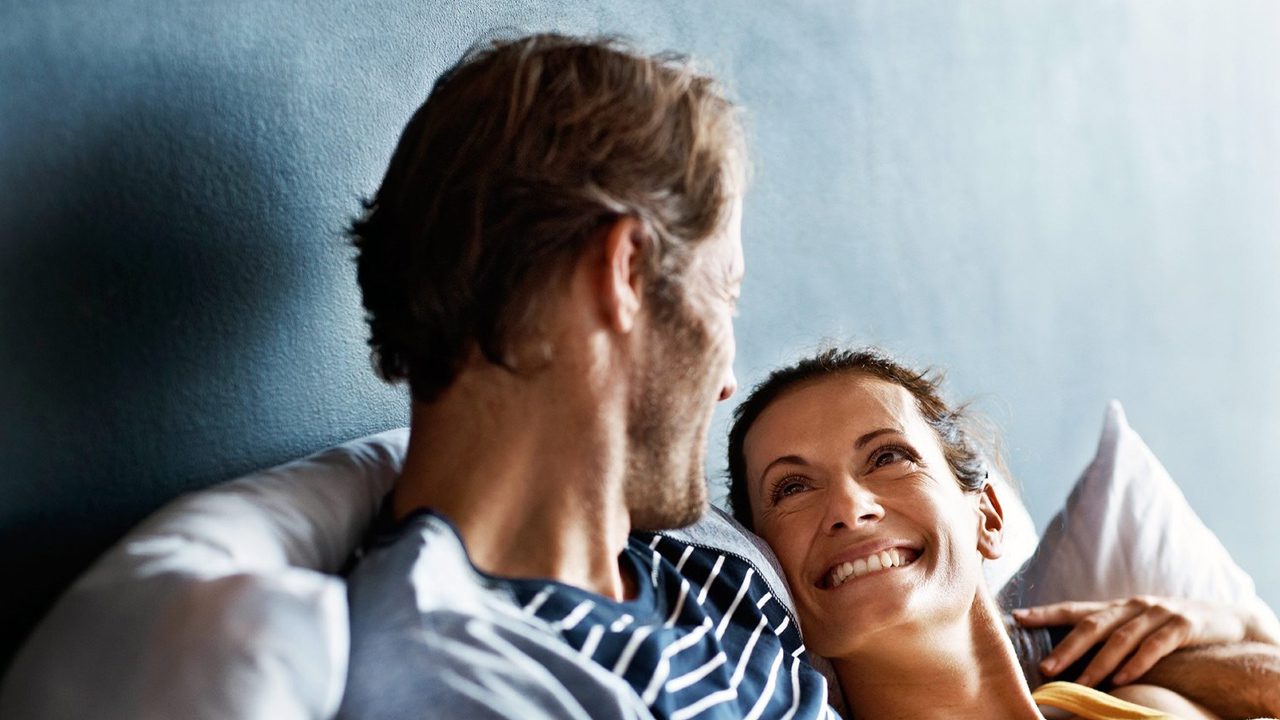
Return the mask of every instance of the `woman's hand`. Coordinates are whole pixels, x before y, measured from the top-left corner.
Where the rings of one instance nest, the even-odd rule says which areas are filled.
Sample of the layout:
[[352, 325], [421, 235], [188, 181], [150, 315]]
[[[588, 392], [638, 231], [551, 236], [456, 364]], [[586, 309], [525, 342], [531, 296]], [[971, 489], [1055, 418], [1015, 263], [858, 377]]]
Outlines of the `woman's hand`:
[[1049, 678], [1069, 667], [1095, 645], [1105, 643], [1075, 682], [1092, 687], [1119, 668], [1112, 680], [1115, 685], [1126, 684], [1142, 676], [1162, 658], [1183, 647], [1257, 639], [1254, 612], [1244, 608], [1187, 599], [1143, 596], [1127, 599], [1104, 601], [1071, 601], [1013, 611], [1014, 616], [1022, 626], [1033, 628], [1073, 624], [1073, 629], [1040, 664], [1041, 671]]

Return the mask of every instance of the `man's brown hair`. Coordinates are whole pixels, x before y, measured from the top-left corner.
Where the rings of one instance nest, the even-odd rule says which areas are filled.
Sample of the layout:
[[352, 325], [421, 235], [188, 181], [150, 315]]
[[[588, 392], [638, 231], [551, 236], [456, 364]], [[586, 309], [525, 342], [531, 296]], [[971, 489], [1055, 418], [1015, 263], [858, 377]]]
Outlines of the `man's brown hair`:
[[641, 220], [647, 239], [645, 271], [661, 295], [676, 292], [691, 246], [715, 234], [728, 218], [735, 193], [740, 193], [745, 161], [741, 128], [735, 110], [712, 81], [676, 55], [644, 56], [613, 39], [583, 39], [546, 34], [477, 45], [441, 76], [404, 131], [381, 186], [351, 230], [377, 370], [388, 381], [408, 380], [414, 399], [430, 402], [452, 383], [467, 355], [477, 349], [488, 361], [518, 372], [517, 344], [537, 333], [538, 299], [608, 224], [625, 215]]

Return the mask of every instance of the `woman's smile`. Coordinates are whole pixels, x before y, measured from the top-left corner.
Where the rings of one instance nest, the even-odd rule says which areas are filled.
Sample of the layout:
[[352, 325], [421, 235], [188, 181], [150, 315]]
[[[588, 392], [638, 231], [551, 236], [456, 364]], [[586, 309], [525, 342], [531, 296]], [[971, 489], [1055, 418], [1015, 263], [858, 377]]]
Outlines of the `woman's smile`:
[[897, 545], [883, 549], [859, 554], [851, 560], [836, 561], [815, 583], [820, 589], [834, 590], [843, 587], [856, 580], [884, 575], [889, 571], [904, 568], [914, 563], [921, 554], [919, 550], [906, 545]]

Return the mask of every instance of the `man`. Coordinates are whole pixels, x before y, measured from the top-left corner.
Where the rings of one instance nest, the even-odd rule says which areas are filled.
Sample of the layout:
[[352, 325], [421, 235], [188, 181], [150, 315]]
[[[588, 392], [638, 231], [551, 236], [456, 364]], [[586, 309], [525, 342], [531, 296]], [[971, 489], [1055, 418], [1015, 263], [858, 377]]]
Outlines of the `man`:
[[407, 459], [376, 537], [350, 576], [353, 648], [343, 716], [672, 717], [826, 716], [826, 680], [807, 663], [783, 584], [754, 547], [716, 514], [690, 533], [650, 534], [695, 523], [708, 508], [703, 463], [712, 409], [734, 392], [732, 316], [743, 272], [740, 227], [747, 158], [736, 112], [711, 81], [675, 57], [643, 57], [613, 42], [540, 35], [479, 47], [446, 72], [406, 128], [380, 189], [353, 230], [374, 355], [384, 379], [408, 382], [414, 402]]

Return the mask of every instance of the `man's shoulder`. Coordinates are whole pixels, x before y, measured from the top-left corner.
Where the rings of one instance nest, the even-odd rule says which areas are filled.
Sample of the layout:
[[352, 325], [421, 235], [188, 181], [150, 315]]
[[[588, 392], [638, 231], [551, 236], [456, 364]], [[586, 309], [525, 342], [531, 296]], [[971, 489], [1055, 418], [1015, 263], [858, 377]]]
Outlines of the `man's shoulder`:
[[711, 506], [699, 521], [685, 528], [660, 531], [657, 535], [710, 551], [735, 555], [747, 561], [766, 582], [777, 599], [794, 615], [794, 604], [776, 556], [763, 540], [746, 529], [731, 516], [715, 506]]
[[[784, 608], [793, 621], [798, 621], [794, 601], [778, 560], [772, 550], [761, 538], [745, 528], [726, 512], [712, 505], [699, 521], [685, 528], [661, 531], [650, 535], [673, 540], [700, 550], [707, 555], [727, 554], [736, 556], [746, 561], [765, 583], [771, 596]], [[810, 654], [806, 656], [808, 664], [825, 677], [831, 692], [830, 700], [837, 710], [842, 709], [845, 705], [834, 670], [829, 661], [819, 656]], [[760, 598], [752, 598], [753, 604]]]
[[515, 603], [509, 591], [499, 583], [490, 582], [472, 566], [453, 527], [441, 517], [423, 513], [374, 538], [348, 577], [351, 624], [350, 668], [341, 716], [367, 718], [421, 716], [433, 707], [450, 716], [507, 717], [518, 707], [522, 718], [596, 717], [641, 718], [650, 716], [628, 685], [579, 656]]
[[453, 608], [478, 610], [499, 609], [501, 604], [493, 606], [494, 601], [502, 599], [493, 587], [486, 587], [481, 575], [471, 564], [457, 532], [446, 519], [423, 510], [393, 524], [387, 523], [375, 529], [363, 548], [359, 559], [348, 575], [348, 587], [354, 613], [374, 604], [384, 611], [391, 605], [408, 603], [419, 612], [447, 611]]

